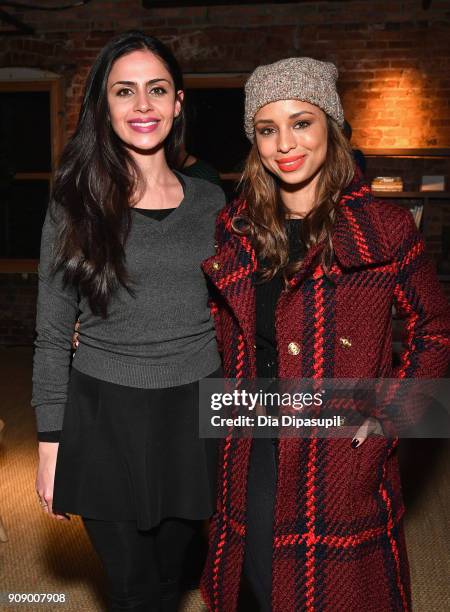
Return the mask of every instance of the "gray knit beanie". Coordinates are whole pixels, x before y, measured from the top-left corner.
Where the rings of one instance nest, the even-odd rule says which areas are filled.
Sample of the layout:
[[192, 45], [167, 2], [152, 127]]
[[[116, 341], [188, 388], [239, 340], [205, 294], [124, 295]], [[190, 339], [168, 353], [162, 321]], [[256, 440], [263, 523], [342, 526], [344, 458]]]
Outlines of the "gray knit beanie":
[[245, 121], [244, 126], [247, 137], [253, 142], [254, 138], [254, 131], [253, 120], [259, 109], [271, 102], [294, 99], [308, 102], [317, 106], [334, 119], [341, 127], [344, 122], [344, 113], [336, 87], [338, 71], [333, 63], [321, 61], [306, 57], [293, 57], [270, 64], [257, 67], [251, 75], [245, 85]]

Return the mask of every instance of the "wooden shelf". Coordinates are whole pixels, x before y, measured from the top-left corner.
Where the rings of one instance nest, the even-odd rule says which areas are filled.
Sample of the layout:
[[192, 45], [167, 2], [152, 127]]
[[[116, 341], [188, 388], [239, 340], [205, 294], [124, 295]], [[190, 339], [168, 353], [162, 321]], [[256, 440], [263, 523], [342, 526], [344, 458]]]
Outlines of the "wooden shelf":
[[372, 157], [415, 157], [426, 158], [435, 157], [446, 158], [450, 157], [450, 148], [440, 148], [436, 147], [424, 148], [381, 148], [377, 149], [373, 148], [364, 148], [363, 146], [362, 150], [365, 156]]
[[0, 273], [19, 274], [30, 274], [28, 273], [36, 274], [38, 270], [38, 263], [39, 263], [37, 259], [0, 259]]
[[232, 173], [220, 173], [220, 177], [222, 180], [226, 180], [239, 181], [242, 175], [242, 173], [236, 172]]
[[378, 198], [393, 199], [421, 199], [425, 200], [430, 199], [450, 199], [450, 192], [446, 191], [421, 191], [409, 191], [395, 192], [377, 191], [373, 191], [373, 195]]
[[[399, 199], [430, 199], [428, 198], [437, 199], [450, 199], [450, 191], [404, 191], [398, 192], [376, 191], [372, 191], [373, 195], [378, 198]], [[223, 180], [238, 181], [241, 177], [241, 173], [237, 172], [232, 173], [220, 173], [220, 178]]]

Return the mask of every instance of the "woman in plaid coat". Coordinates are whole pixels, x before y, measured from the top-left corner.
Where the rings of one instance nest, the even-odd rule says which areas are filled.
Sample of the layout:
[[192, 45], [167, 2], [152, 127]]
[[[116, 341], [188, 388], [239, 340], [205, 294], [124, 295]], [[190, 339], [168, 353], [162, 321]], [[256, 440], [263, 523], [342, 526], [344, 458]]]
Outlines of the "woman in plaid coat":
[[[216, 324], [226, 378], [278, 377], [285, 379], [310, 378], [432, 378], [445, 375], [450, 353], [450, 311], [409, 211], [377, 201], [354, 167], [349, 147], [341, 131], [343, 114], [336, 88], [337, 70], [333, 65], [306, 58], [293, 58], [258, 68], [247, 81], [245, 128], [253, 144], [244, 173], [243, 196], [222, 211], [217, 222], [217, 254], [202, 264], [212, 288]], [[263, 611], [380, 612], [411, 610], [409, 574], [402, 522], [404, 512], [396, 451], [397, 439], [373, 434], [389, 426], [380, 407], [350, 439], [299, 438], [223, 440], [217, 510], [211, 524], [209, 553], [201, 586], [209, 611], [235, 612], [241, 577], [244, 571]], [[399, 365], [392, 366], [392, 306], [406, 321], [406, 339]]]

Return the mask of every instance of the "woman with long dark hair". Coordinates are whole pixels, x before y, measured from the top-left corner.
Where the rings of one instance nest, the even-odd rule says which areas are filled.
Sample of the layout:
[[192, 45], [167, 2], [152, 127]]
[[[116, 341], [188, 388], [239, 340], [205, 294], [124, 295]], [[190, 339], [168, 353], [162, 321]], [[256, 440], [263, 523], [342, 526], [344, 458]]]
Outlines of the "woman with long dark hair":
[[[342, 131], [344, 114], [336, 88], [337, 71], [334, 65], [309, 58], [292, 58], [257, 68], [246, 83], [245, 128], [252, 145], [243, 176], [243, 195], [221, 212], [217, 224], [218, 253], [202, 264], [214, 290], [217, 334], [222, 348], [225, 377], [233, 379], [286, 379], [294, 386], [299, 379], [312, 379], [313, 384], [324, 379], [435, 378], [445, 375], [450, 355], [450, 311], [411, 214], [402, 208], [375, 200], [355, 166], [350, 146]], [[409, 575], [402, 520], [404, 514], [397, 460], [397, 429], [383, 403], [361, 413], [364, 418], [349, 426], [351, 437], [282, 436], [260, 439], [234, 439], [231, 434], [224, 441], [220, 455], [220, 480], [217, 511], [211, 522], [209, 555], [201, 584], [209, 611], [236, 611], [241, 576], [244, 572], [263, 612], [407, 611], [411, 609]], [[405, 345], [398, 365], [393, 365], [392, 306], [405, 321]]]
[[[173, 172], [183, 127], [183, 84], [181, 70], [168, 48], [157, 39], [134, 31], [116, 37], [102, 49], [88, 76], [77, 128], [62, 154], [42, 235], [36, 341], [33, 378], [33, 404], [38, 418], [39, 460], [36, 489], [44, 511], [62, 521], [71, 513], [80, 515], [108, 576], [112, 610], [176, 611], [179, 597], [179, 578], [187, 547], [200, 521], [212, 515], [215, 497], [215, 447], [198, 438], [198, 380], [218, 372], [220, 361], [201, 262], [214, 252], [214, 222], [225, 196], [217, 186]], [[78, 348], [71, 364], [71, 340], [77, 317], [80, 323]]]

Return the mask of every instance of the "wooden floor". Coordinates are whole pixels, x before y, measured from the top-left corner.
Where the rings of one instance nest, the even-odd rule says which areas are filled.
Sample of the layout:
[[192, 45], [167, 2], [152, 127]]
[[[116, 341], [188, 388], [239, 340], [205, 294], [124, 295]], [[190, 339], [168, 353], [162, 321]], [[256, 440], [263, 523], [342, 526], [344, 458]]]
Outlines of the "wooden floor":
[[[99, 563], [90, 546], [79, 519], [73, 516], [70, 523], [61, 523], [50, 519], [41, 512], [37, 503], [34, 485], [37, 456], [34, 415], [30, 406], [31, 370], [31, 350], [27, 348], [0, 348], [0, 418], [7, 422], [0, 454], [0, 516], [8, 533], [9, 541], [0, 545], [0, 592], [43, 593], [65, 594], [67, 603], [63, 606], [37, 605], [0, 606], [0, 610], [23, 612], [41, 610], [63, 610], [67, 612], [93, 612], [106, 610], [104, 581]], [[446, 440], [415, 440], [402, 443], [402, 470], [404, 491], [407, 505], [406, 528], [413, 588], [414, 608], [416, 612], [450, 612], [450, 446]], [[186, 597], [180, 612], [196, 612], [203, 609], [198, 592], [192, 592]], [[253, 607], [247, 602], [242, 605], [242, 612], [252, 612]]]

